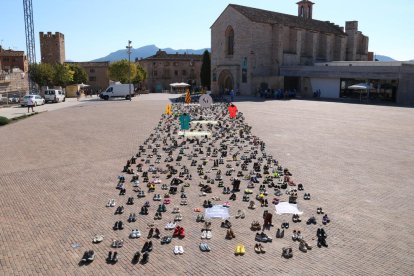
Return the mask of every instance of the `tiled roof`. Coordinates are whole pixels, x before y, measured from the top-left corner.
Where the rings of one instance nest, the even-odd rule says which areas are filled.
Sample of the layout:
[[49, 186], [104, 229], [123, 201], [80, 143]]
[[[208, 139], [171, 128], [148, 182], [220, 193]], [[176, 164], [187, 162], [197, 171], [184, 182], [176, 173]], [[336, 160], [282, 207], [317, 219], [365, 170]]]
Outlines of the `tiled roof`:
[[190, 54], [168, 54], [164, 51], [159, 50], [155, 55], [148, 57], [142, 60], [202, 60], [202, 55]]
[[6, 57], [15, 56], [24, 56], [24, 51], [20, 51], [6, 50], [1, 49], [0, 52], [0, 56]]
[[332, 23], [311, 19], [306, 19], [296, 16], [285, 14], [264, 10], [243, 6], [232, 4], [228, 5], [233, 8], [252, 21], [260, 23], [276, 24], [276, 23], [294, 27], [323, 32], [341, 35], [346, 35], [339, 26], [337, 26]]

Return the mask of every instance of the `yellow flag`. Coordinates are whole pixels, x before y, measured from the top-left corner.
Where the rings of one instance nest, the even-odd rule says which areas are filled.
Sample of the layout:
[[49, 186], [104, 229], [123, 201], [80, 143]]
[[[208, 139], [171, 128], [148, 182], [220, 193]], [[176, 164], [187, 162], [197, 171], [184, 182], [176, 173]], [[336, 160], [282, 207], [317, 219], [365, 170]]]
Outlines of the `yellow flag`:
[[191, 103], [191, 101], [190, 90], [188, 89], [186, 90], [185, 103], [187, 103], [187, 104]]
[[172, 114], [171, 105], [172, 104], [167, 104], [165, 111], [166, 116], [167, 115], [171, 115]]

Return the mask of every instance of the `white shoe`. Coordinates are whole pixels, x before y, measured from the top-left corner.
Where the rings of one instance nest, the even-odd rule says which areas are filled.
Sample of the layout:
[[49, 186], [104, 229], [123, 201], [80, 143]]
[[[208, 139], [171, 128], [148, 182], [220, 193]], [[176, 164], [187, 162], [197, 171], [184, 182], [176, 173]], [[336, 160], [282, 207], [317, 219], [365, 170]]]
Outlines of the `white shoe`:
[[212, 237], [212, 232], [210, 231], [206, 231], [206, 239], [211, 239]]
[[184, 252], [183, 246], [179, 246], [178, 248], [179, 252], [180, 255], [181, 253], [181, 256]]
[[116, 203], [114, 199], [112, 199], [110, 205], [110, 207], [115, 207]]
[[207, 231], [203, 230], [201, 236], [202, 239], [206, 239], [207, 237]]
[[174, 251], [173, 249], [174, 254], [177, 254], [175, 255], [180, 254], [179, 246], [174, 246]]

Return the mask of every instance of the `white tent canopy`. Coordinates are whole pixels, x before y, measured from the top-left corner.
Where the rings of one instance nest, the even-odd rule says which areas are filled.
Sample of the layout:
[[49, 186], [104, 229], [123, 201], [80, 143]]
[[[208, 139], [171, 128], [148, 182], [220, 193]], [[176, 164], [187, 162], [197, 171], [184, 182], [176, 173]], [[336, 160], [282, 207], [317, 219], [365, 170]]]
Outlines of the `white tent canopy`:
[[360, 101], [362, 101], [362, 94], [363, 92], [367, 92], [367, 101], [369, 98], [369, 90], [373, 89], [373, 87], [368, 83], [360, 83], [358, 84], [352, 85], [347, 88], [349, 89], [356, 90], [360, 90]]
[[170, 86], [174, 88], [180, 88], [189, 87], [190, 85], [186, 83], [180, 82], [182, 83], [171, 83]]

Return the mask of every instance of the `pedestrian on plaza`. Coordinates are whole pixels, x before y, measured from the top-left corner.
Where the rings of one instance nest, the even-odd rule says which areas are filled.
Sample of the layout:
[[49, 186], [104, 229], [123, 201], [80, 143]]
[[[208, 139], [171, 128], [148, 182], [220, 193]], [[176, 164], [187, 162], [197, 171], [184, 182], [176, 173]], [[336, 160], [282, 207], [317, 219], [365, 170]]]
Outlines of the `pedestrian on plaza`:
[[233, 88], [230, 92], [230, 97], [232, 103], [234, 100], [234, 96], [235, 94]]
[[35, 104], [33, 97], [29, 97], [27, 103], [28, 112], [27, 110], [28, 114], [30, 111], [29, 111], [31, 107], [32, 112], [34, 112], [34, 109], [33, 108]]
[[79, 89], [76, 93], [77, 100], [78, 102], [80, 97], [80, 93]]

